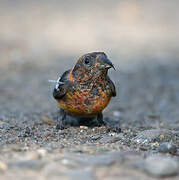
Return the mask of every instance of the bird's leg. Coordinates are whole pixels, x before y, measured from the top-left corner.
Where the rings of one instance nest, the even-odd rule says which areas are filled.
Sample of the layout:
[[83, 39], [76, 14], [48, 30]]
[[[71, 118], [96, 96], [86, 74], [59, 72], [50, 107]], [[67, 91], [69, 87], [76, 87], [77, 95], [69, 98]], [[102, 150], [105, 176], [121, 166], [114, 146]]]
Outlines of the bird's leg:
[[103, 120], [103, 116], [102, 112], [98, 114], [97, 117], [97, 122], [99, 126], [104, 125], [105, 124]]
[[66, 113], [63, 109], [60, 108], [57, 119], [56, 124], [56, 129], [60, 130], [65, 129], [65, 125]]

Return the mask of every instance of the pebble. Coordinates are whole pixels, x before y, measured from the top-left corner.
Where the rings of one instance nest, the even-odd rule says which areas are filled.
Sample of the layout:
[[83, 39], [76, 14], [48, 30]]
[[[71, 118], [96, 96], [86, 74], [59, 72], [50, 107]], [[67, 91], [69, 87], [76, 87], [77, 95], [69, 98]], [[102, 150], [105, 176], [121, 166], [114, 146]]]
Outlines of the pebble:
[[145, 130], [139, 133], [133, 140], [138, 144], [147, 144], [153, 142], [167, 142], [171, 140], [172, 140], [173, 136], [174, 136], [172, 132], [173, 131], [171, 131], [167, 129], [153, 129], [149, 130]]
[[8, 167], [4, 162], [0, 161], [0, 171], [4, 171], [3, 172], [7, 170], [8, 168]]
[[63, 164], [62, 166], [59, 162], [58, 164], [58, 161], [54, 161], [52, 162], [48, 162], [47, 164], [43, 169], [43, 174], [46, 178], [47, 179], [55, 179], [53, 180], [58, 179], [64, 179], [65, 174], [67, 170], [67, 169]]
[[43, 123], [48, 125], [55, 126], [56, 124], [54, 120], [50, 118], [49, 118], [46, 116], [42, 116], [42, 121]]
[[94, 175], [91, 171], [87, 170], [83, 170], [83, 171], [80, 169], [76, 169], [78, 170], [74, 170], [66, 174], [69, 178], [71, 180], [77, 179], [80, 180], [95, 180], [96, 179]]
[[83, 150], [79, 149], [76, 149], [71, 152], [78, 153], [83, 153]]
[[23, 137], [23, 138], [32, 136], [33, 134], [32, 129], [30, 127], [26, 127], [23, 131], [22, 130], [18, 136], [19, 137]]
[[99, 143], [114, 143], [120, 140], [121, 140], [121, 138], [116, 136], [106, 136], [102, 137], [99, 141]]
[[40, 154], [34, 151], [30, 151], [32, 152], [28, 152], [23, 156], [23, 160], [37, 160], [41, 158], [41, 156], [39, 155]]
[[23, 161], [18, 161], [9, 163], [8, 166], [10, 168], [26, 169], [28, 169], [37, 170], [37, 171], [42, 169], [44, 167], [45, 163], [43, 161], [37, 160], [21, 160]]
[[123, 156], [122, 152], [108, 152], [110, 153], [105, 153], [98, 155], [83, 155], [73, 158], [73, 161], [84, 167], [85, 166], [99, 167], [100, 166], [108, 166], [114, 163], [121, 162], [123, 161]]
[[15, 143], [16, 139], [17, 138], [12, 137], [8, 138], [8, 139], [6, 143], [7, 144], [11, 144]]
[[90, 139], [93, 140], [97, 140], [101, 138], [101, 135], [97, 134], [95, 135], [90, 136]]
[[15, 144], [11, 145], [12, 152], [13, 151], [18, 152], [23, 151], [23, 147], [19, 145]]
[[88, 130], [88, 127], [86, 126], [80, 126], [80, 129], [83, 129]]
[[113, 116], [118, 117], [120, 117], [121, 113], [118, 111], [114, 111], [113, 114]]
[[73, 161], [73, 157], [72, 159], [68, 157], [66, 158], [65, 158], [61, 160], [61, 164], [65, 166], [70, 169], [73, 169], [78, 167], [78, 161], [77, 163], [74, 159]]
[[158, 114], [149, 114], [148, 117], [152, 119], [159, 119], [160, 117], [160, 115]]
[[160, 146], [158, 147], [158, 151], [162, 153], [168, 153], [175, 154], [177, 151], [177, 147], [174, 145], [170, 143], [164, 143], [160, 144]]
[[38, 148], [37, 153], [38, 153], [40, 157], [45, 157], [47, 153], [47, 150], [45, 149], [41, 149], [43, 148], [39, 149]]
[[144, 165], [144, 169], [147, 173], [157, 177], [163, 177], [177, 175], [179, 172], [179, 164], [176, 159], [168, 157], [155, 155], [156, 156], [151, 156], [146, 159]]

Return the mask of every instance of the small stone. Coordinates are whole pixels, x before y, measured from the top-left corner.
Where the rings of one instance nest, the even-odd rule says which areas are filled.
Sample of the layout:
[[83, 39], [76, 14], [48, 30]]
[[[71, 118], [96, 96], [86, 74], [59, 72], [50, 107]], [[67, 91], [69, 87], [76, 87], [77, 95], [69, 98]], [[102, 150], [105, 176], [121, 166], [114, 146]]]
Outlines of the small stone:
[[23, 150], [23, 147], [19, 145], [15, 144], [11, 145], [12, 152], [13, 151], [19, 152]]
[[173, 136], [174, 136], [172, 132], [173, 131], [171, 131], [167, 129], [152, 129], [150, 130], [145, 130], [141, 132], [134, 138], [134, 142], [136, 142], [138, 144], [147, 144], [153, 142], [166, 142], [172, 140]]
[[47, 153], [47, 150], [43, 149], [38, 149], [37, 152], [38, 153], [40, 157], [45, 157]]
[[70, 160], [66, 159], [64, 159], [60, 162], [62, 162], [62, 164], [66, 165], [70, 164]]
[[89, 128], [86, 126], [80, 126], [80, 129], [84, 129], [87, 130]]
[[43, 169], [43, 174], [44, 174], [46, 178], [44, 179], [64, 179], [62, 180], [66, 179], [67, 180], [67, 178], [64, 178], [65, 174], [67, 170], [67, 168], [63, 165], [59, 163], [57, 162], [59, 161], [54, 161], [52, 162], [48, 162], [48, 163]]
[[56, 125], [55, 121], [53, 119], [46, 117], [48, 116], [43, 116], [42, 118], [42, 122], [45, 124], [49, 125], [54, 126]]
[[151, 145], [152, 149], [156, 149], [159, 145], [159, 142], [155, 142], [151, 143]]
[[71, 152], [78, 153], [83, 153], [83, 150], [79, 149], [76, 149]]
[[77, 179], [80, 180], [95, 180], [96, 179], [94, 175], [91, 171], [87, 170], [89, 171], [85, 170], [83, 170], [83, 172], [80, 168], [80, 170], [74, 170], [66, 174], [69, 178], [71, 180]]
[[102, 137], [99, 141], [101, 143], [114, 143], [122, 139], [120, 137], [110, 136], [104, 136], [106, 137]]
[[98, 155], [82, 155], [74, 158], [74, 162], [75, 162], [82, 166], [91, 166], [95, 167], [104, 166], [108, 166], [114, 163], [122, 162], [123, 160], [123, 156], [122, 152], [108, 152], [110, 153], [106, 153]]
[[160, 115], [158, 114], [149, 114], [148, 117], [152, 119], [159, 119], [160, 117]]
[[28, 152], [24, 155], [23, 160], [36, 160], [40, 159], [40, 155], [36, 152], [31, 151], [33, 152]]
[[170, 143], [164, 143], [162, 144], [158, 147], [158, 151], [162, 153], [168, 153], [175, 154], [177, 151], [177, 147], [174, 145]]
[[23, 131], [22, 130], [18, 136], [19, 137], [23, 137], [23, 138], [32, 136], [33, 134], [32, 129], [30, 127], [26, 127]]
[[94, 135], [90, 136], [90, 139], [93, 140], [97, 140], [101, 138], [101, 135], [97, 134], [98, 135]]
[[168, 157], [162, 156], [149, 156], [145, 161], [144, 166], [144, 170], [148, 173], [152, 175], [157, 177], [161, 177], [177, 175], [179, 172], [179, 164], [176, 159]]
[[44, 167], [45, 163], [39, 160], [23, 160], [21, 161], [13, 162], [8, 164], [8, 167], [11, 168], [28, 169], [37, 170], [40, 170]]
[[67, 167], [67, 168], [74, 169], [72, 168], [77, 168], [78, 167], [78, 163], [73, 160], [74, 159], [65, 158], [61, 160], [61, 164]]
[[106, 131], [109, 132], [113, 132], [120, 133], [121, 131], [120, 124], [119, 120], [112, 120], [109, 118], [104, 118], [104, 122], [106, 125], [106, 129], [107, 127]]
[[147, 151], [149, 148], [150, 147], [144, 146], [140, 146], [139, 149], [143, 151]]
[[114, 111], [113, 114], [113, 116], [118, 117], [122, 114], [118, 111]]
[[4, 162], [0, 161], [0, 171], [6, 171], [8, 168], [6, 164]]
[[9, 144], [11, 144], [15, 142], [16, 140], [16, 138], [12, 137], [10, 137], [7, 141], [6, 143]]

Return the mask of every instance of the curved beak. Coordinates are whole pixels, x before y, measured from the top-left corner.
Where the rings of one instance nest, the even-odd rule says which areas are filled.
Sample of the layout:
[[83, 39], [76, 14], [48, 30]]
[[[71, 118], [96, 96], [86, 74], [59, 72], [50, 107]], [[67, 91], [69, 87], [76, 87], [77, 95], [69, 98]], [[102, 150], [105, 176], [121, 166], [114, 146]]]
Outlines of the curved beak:
[[101, 67], [105, 69], [107, 69], [114, 68], [112, 69], [116, 70], [114, 66], [110, 60], [106, 57], [102, 56], [104, 57], [101, 57], [100, 61], [101, 63]]

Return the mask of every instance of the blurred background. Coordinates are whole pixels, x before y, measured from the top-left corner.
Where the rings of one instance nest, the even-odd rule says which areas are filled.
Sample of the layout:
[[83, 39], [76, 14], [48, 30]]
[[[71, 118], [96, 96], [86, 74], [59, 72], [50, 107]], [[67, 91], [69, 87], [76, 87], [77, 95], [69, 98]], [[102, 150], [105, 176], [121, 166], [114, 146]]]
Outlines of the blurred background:
[[[0, 92], [1, 110], [4, 109], [11, 111], [19, 110], [32, 111], [40, 109], [45, 111], [57, 106], [51, 97], [51, 84], [47, 83], [48, 79], [56, 79], [66, 69], [70, 68], [74, 64], [78, 57], [88, 52], [97, 51], [104, 51], [109, 57], [121, 73], [131, 71], [141, 64], [146, 64], [150, 67], [150, 63], [159, 63], [167, 65], [178, 61], [179, 57], [179, 0], [174, 0], [170, 1], [166, 0], [144, 0], [140, 1], [136, 0], [126, 0], [110, 1], [106, 0], [88, 1], [81, 0], [77, 1], [69, 0], [64, 1], [60, 0], [32, 0], [26, 1], [12, 0], [0, 1]], [[116, 77], [116, 72], [110, 71], [111, 77], [115, 77], [114, 80], [118, 83], [120, 75]]]
[[0, 61], [3, 66], [13, 63], [22, 63], [25, 61], [35, 61], [41, 63], [53, 61], [53, 56], [71, 56], [76, 57], [87, 52], [99, 50], [104, 51], [117, 62], [126, 61], [132, 61], [136, 59], [159, 59], [163, 61], [170, 59], [177, 59], [179, 55], [179, 14], [178, 10], [179, 4], [177, 0], [170, 1], [166, 0], [150, 1], [144, 0], [140, 1], [134, 0], [128, 0], [110, 1], [106, 0], [88, 1], [79, 0], [77, 3], [72, 0], [63, 1], [61, 0], [41, 0], [37, 1], [33, 0], [27, 1], [8, 0], [4, 1], [0, 1], [0, 20], [1, 24], [0, 33]]

